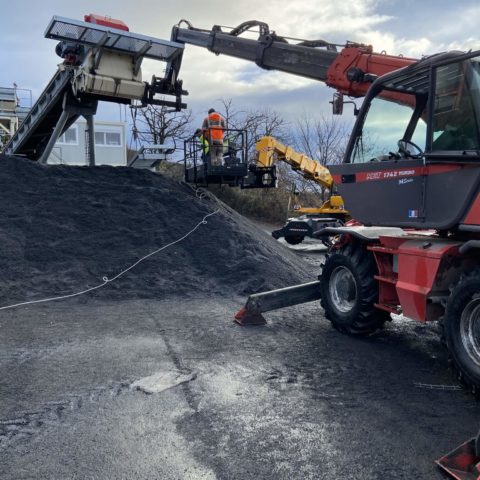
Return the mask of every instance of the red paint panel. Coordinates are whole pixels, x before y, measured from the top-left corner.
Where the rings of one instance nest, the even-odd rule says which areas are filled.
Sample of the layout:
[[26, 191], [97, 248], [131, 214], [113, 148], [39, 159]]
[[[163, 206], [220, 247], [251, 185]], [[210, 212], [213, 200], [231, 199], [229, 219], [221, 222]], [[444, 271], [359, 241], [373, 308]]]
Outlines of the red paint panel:
[[125, 31], [129, 31], [128, 27], [123, 21], [105, 16], [98, 15], [94, 14], [90, 14], [84, 16], [85, 23], [86, 22], [103, 26], [121, 30]]
[[[371, 85], [371, 82], [353, 82], [348, 79], [347, 72], [353, 68], [357, 68], [364, 72], [380, 76], [416, 62], [417, 60], [411, 58], [374, 53], [371, 46], [364, 45], [346, 46], [337, 56], [328, 69], [326, 83], [338, 91], [351, 96], [360, 97], [364, 96]], [[392, 100], [411, 105], [413, 96], [394, 92], [385, 92]]]
[[[434, 285], [442, 259], [447, 255], [453, 255], [457, 250], [460, 243], [434, 239], [430, 237], [412, 239], [411, 237], [407, 237], [397, 246], [398, 256], [398, 277], [396, 288], [402, 311], [408, 317], [423, 322], [427, 321], [426, 315], [427, 309], [427, 299]], [[385, 241], [389, 243], [388, 237], [381, 237], [381, 245]], [[427, 246], [428, 242], [432, 245]]]
[[422, 322], [426, 322], [426, 309], [427, 297], [431, 290], [440, 264], [440, 260], [422, 257], [399, 254], [399, 279], [397, 282], [396, 287], [403, 313], [408, 317]]
[[341, 175], [337, 175], [339, 174], [333, 175], [332, 173], [332, 176], [334, 183], [338, 185], [339, 184], [341, 183]]

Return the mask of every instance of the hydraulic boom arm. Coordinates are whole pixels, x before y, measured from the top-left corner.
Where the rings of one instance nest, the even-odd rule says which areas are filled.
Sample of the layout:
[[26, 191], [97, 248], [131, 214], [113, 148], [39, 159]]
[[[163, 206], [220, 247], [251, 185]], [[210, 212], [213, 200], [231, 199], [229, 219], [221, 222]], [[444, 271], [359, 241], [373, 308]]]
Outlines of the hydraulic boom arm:
[[290, 147], [284, 145], [273, 137], [265, 136], [260, 139], [256, 144], [257, 158], [257, 166], [264, 167], [270, 167], [278, 160], [286, 162], [291, 166], [293, 170], [299, 171], [304, 178], [315, 182], [330, 190], [333, 183], [333, 179], [328, 169], [316, 161], [303, 154], [297, 152]]
[[321, 207], [301, 208], [297, 209], [298, 213], [306, 214], [329, 215], [341, 215], [346, 219], [350, 215], [344, 208], [344, 203], [343, 198], [333, 192], [333, 178], [329, 170], [318, 162], [282, 143], [270, 136], [264, 136], [256, 144], [257, 157], [256, 166], [262, 169], [268, 167], [272, 167], [276, 161], [282, 161], [290, 165], [292, 169], [300, 173], [306, 179], [314, 182], [329, 190], [330, 194], [329, 198], [325, 201]]
[[[195, 28], [185, 19], [172, 28], [171, 41], [194, 45], [206, 48], [216, 54], [223, 54], [255, 62], [259, 67], [277, 70], [324, 82], [341, 93], [355, 97], [364, 96], [370, 84], [375, 78], [384, 74], [415, 63], [416, 59], [399, 56], [391, 56], [384, 53], [374, 53], [372, 46], [348, 42], [339, 52], [337, 46], [323, 40], [305, 41], [290, 43], [284, 38], [271, 31], [266, 23], [255, 21], [246, 22], [228, 32], [224, 32], [220, 26], [215, 26], [210, 30]], [[246, 38], [239, 36], [253, 27], [259, 27], [259, 39]], [[187, 27], [180, 27], [184, 22]]]

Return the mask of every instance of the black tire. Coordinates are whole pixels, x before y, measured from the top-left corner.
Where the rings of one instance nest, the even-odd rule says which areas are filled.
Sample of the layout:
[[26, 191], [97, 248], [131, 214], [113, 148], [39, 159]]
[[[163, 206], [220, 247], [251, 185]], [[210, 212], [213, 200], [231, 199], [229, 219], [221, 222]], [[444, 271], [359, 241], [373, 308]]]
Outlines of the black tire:
[[476, 395], [480, 395], [480, 268], [462, 277], [451, 293], [447, 302], [445, 314], [443, 321], [443, 329], [447, 348], [451, 357], [452, 363], [459, 379]]
[[375, 308], [374, 304], [378, 299], [378, 285], [374, 277], [377, 271], [375, 262], [372, 253], [366, 250], [364, 245], [357, 243], [352, 243], [342, 247], [328, 257], [322, 270], [321, 281], [322, 304], [326, 316], [332, 323], [333, 327], [343, 333], [354, 335], [369, 335], [381, 327], [390, 317], [390, 313]]
[[302, 243], [305, 237], [303, 236], [286, 236], [284, 237], [286, 242], [291, 245], [296, 245]]

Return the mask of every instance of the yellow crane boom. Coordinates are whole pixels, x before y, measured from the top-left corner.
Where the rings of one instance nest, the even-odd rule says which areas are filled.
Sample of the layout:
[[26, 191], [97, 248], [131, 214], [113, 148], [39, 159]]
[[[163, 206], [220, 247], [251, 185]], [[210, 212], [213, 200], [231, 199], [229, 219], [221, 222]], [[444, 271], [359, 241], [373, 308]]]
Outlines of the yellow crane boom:
[[270, 167], [278, 160], [288, 163], [293, 169], [300, 172], [304, 178], [312, 180], [326, 188], [331, 189], [333, 183], [333, 179], [329, 170], [318, 162], [310, 158], [306, 155], [298, 152], [292, 148], [283, 144], [271, 136], [264, 136], [256, 143], [257, 159], [257, 166]]
[[297, 171], [306, 179], [311, 180], [330, 190], [330, 197], [321, 207], [307, 208], [303, 207], [297, 210], [298, 213], [327, 215], [336, 214], [342, 214], [348, 217], [348, 213], [344, 208], [344, 203], [342, 197], [332, 193], [333, 179], [328, 169], [317, 161], [310, 158], [306, 155], [296, 151], [291, 147], [287, 146], [270, 136], [263, 136], [256, 144], [257, 157], [256, 164], [260, 167], [270, 167], [277, 161], [282, 161], [290, 165], [293, 170]]

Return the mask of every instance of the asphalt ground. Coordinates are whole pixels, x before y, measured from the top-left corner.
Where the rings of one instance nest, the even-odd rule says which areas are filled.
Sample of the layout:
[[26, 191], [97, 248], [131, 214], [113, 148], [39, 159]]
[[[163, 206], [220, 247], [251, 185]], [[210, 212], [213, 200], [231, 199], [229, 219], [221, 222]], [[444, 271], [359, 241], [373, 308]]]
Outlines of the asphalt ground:
[[[475, 434], [480, 424], [480, 406], [472, 396], [460, 389], [451, 372], [435, 325], [425, 326], [400, 318], [367, 339], [354, 339], [336, 332], [325, 319], [317, 302], [267, 314], [268, 325], [259, 327], [240, 327], [232, 322], [233, 314], [241, 307], [244, 297], [199, 294], [197, 298], [174, 296], [152, 300], [104, 300], [87, 297], [2, 311], [0, 328], [0, 479], [353, 479], [444, 479], [433, 461]], [[297, 254], [309, 261], [313, 272], [321, 262], [323, 248], [305, 245], [296, 247]]]

